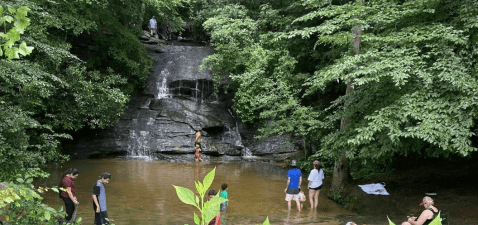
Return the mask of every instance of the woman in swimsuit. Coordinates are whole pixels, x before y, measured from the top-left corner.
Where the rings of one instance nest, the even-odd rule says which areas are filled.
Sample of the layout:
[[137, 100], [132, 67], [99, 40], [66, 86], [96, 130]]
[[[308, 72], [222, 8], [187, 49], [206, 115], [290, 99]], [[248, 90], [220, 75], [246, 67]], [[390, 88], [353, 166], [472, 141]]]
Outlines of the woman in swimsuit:
[[201, 149], [199, 145], [199, 144], [196, 143], [195, 148], [195, 160], [197, 164], [198, 160], [204, 161], [201, 159], [201, 153], [200, 155]]
[[424, 210], [418, 218], [416, 217], [410, 217], [407, 222], [403, 222], [402, 225], [428, 225], [437, 216], [439, 212], [437, 208], [433, 206], [434, 202], [432, 198], [431, 198], [427, 196], [425, 197], [424, 197], [421, 204], [419, 205], [423, 205], [426, 210]]

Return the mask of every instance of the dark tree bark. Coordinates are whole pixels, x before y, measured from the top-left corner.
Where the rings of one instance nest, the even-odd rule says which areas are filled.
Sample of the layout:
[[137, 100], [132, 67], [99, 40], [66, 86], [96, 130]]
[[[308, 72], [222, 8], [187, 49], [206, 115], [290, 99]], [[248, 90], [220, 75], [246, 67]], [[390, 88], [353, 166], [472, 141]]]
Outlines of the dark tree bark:
[[[332, 193], [339, 192], [340, 188], [344, 187], [351, 178], [349, 166], [349, 161], [346, 157], [345, 153], [347, 149], [343, 149], [341, 157], [335, 162], [334, 169], [333, 178], [331, 188]], [[360, 44], [361, 40], [360, 38], [362, 31], [356, 26], [352, 31], [353, 36], [354, 34], [354, 39], [352, 39], [352, 43], [353, 47], [352, 52], [352, 56], [358, 55], [360, 51]], [[353, 77], [348, 81], [346, 91], [346, 96], [352, 93], [354, 89], [353, 82], [354, 82]], [[341, 129], [345, 129], [348, 123], [349, 118], [345, 116], [345, 118], [341, 120]], [[348, 105], [345, 103], [345, 107]]]

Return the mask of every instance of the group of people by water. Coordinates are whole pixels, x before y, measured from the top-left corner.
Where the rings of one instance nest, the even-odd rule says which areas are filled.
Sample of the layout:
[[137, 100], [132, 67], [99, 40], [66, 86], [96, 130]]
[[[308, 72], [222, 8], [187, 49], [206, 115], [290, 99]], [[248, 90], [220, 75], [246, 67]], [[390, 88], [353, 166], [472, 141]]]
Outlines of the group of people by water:
[[[65, 189], [60, 191], [60, 198], [64, 201], [65, 205], [65, 209], [66, 215], [65, 219], [67, 223], [74, 220], [75, 210], [78, 206], [79, 202], [76, 197], [76, 193], [75, 180], [79, 175], [79, 171], [75, 168], [71, 168], [66, 171], [62, 177], [59, 187]], [[104, 185], [108, 183], [112, 175], [104, 171], [98, 178], [98, 179], [93, 187], [92, 196], [93, 204], [93, 208], [95, 215], [94, 224], [101, 225], [106, 224], [104, 225], [110, 224], [110, 221], [107, 212], [106, 193]]]
[[[286, 195], [285, 199], [288, 203], [288, 209], [291, 210], [291, 201], [295, 201], [300, 212], [303, 207], [303, 203], [306, 201], [306, 197], [304, 193], [301, 189], [302, 179], [302, 175], [301, 171], [297, 167], [297, 162], [293, 159], [290, 164], [291, 168], [287, 173], [287, 183], [285, 191]], [[318, 204], [318, 197], [323, 184], [324, 174], [319, 161], [315, 160], [313, 163], [313, 169], [310, 173], [308, 177], [308, 185], [310, 205], [310, 209], [317, 208]]]
[[[287, 185], [285, 191], [286, 195], [285, 199], [288, 203], [288, 210], [291, 210], [291, 201], [295, 201], [300, 212], [303, 207], [303, 202], [307, 201], [304, 193], [301, 189], [302, 179], [302, 173], [297, 167], [297, 161], [291, 160], [290, 169], [287, 173]], [[308, 184], [310, 205], [310, 209], [318, 208], [318, 197], [323, 184], [324, 174], [319, 161], [315, 160], [313, 163], [313, 168], [308, 177]], [[434, 220], [439, 213], [438, 209], [434, 206], [434, 202], [432, 198], [426, 195], [422, 200], [421, 204], [425, 209], [420, 215], [419, 217], [409, 217], [407, 221], [402, 223], [402, 225], [428, 225]], [[356, 225], [354, 222], [350, 222], [346, 225]]]
[[[292, 207], [292, 201], [295, 201], [299, 212], [303, 209], [304, 203], [307, 199], [305, 193], [301, 188], [302, 180], [302, 172], [297, 166], [297, 162], [293, 159], [290, 164], [290, 168], [287, 173], [287, 182], [285, 190], [285, 199], [288, 205], [289, 212]], [[79, 171], [75, 168], [70, 168], [63, 175], [59, 186], [64, 189], [60, 192], [60, 198], [64, 201], [66, 214], [65, 220], [68, 222], [74, 218], [76, 214], [75, 210], [79, 203], [76, 194], [75, 180], [79, 175]], [[111, 224], [107, 213], [106, 194], [104, 185], [108, 183], [112, 175], [104, 171], [98, 178], [93, 187], [92, 194], [93, 210], [95, 214], [94, 224]], [[312, 163], [313, 168], [310, 172], [308, 178], [308, 183], [307, 187], [310, 204], [310, 209], [318, 208], [318, 198], [323, 185], [324, 173], [321, 167], [320, 161], [316, 160]], [[402, 223], [402, 225], [428, 225], [438, 214], [438, 209], [432, 205], [435, 203], [431, 197], [427, 196], [423, 198], [421, 205], [426, 208], [419, 217], [410, 217], [407, 221]], [[224, 214], [227, 208], [229, 202], [225, 201], [220, 204], [220, 209], [218, 215], [209, 222], [209, 225], [221, 225], [221, 218], [225, 219]], [[201, 128], [195, 133], [195, 162], [203, 161], [201, 158]], [[224, 199], [228, 199], [229, 195], [228, 190], [228, 184], [222, 183], [219, 193], [213, 189], [208, 191], [209, 200], [218, 194]], [[348, 225], [356, 225], [352, 222], [349, 222]]]

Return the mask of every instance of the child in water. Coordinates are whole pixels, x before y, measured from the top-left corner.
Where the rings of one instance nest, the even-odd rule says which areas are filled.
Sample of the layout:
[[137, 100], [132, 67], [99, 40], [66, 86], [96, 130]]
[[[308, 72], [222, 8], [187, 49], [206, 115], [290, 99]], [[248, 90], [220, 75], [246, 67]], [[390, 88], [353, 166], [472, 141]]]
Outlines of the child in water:
[[303, 208], [303, 204], [306, 200], [306, 197], [303, 191], [300, 190], [299, 194], [300, 206], [301, 210]]
[[200, 144], [196, 144], [195, 149], [195, 161], [197, 164], [198, 160], [203, 161], [201, 158], [201, 156], [200, 152], [202, 151], [199, 145]]

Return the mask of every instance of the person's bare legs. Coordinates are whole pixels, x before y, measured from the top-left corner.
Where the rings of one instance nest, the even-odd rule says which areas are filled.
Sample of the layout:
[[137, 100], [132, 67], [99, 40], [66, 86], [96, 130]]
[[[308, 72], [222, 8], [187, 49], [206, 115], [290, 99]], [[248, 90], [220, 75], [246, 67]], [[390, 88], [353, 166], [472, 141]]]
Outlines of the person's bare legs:
[[288, 209], [290, 212], [291, 208], [291, 201], [289, 199], [288, 204]]
[[314, 208], [314, 204], [312, 203], [314, 203], [313, 199], [314, 197], [314, 193], [317, 191], [310, 189], [309, 190], [309, 197], [311, 208], [312, 209]]
[[300, 201], [298, 198], [296, 201], [299, 212], [301, 211], [300, 202]]
[[318, 198], [320, 191], [321, 190], [317, 190], [316, 192], [315, 190], [315, 196], [314, 194], [315, 202], [315, 208], [317, 208], [318, 204]]

